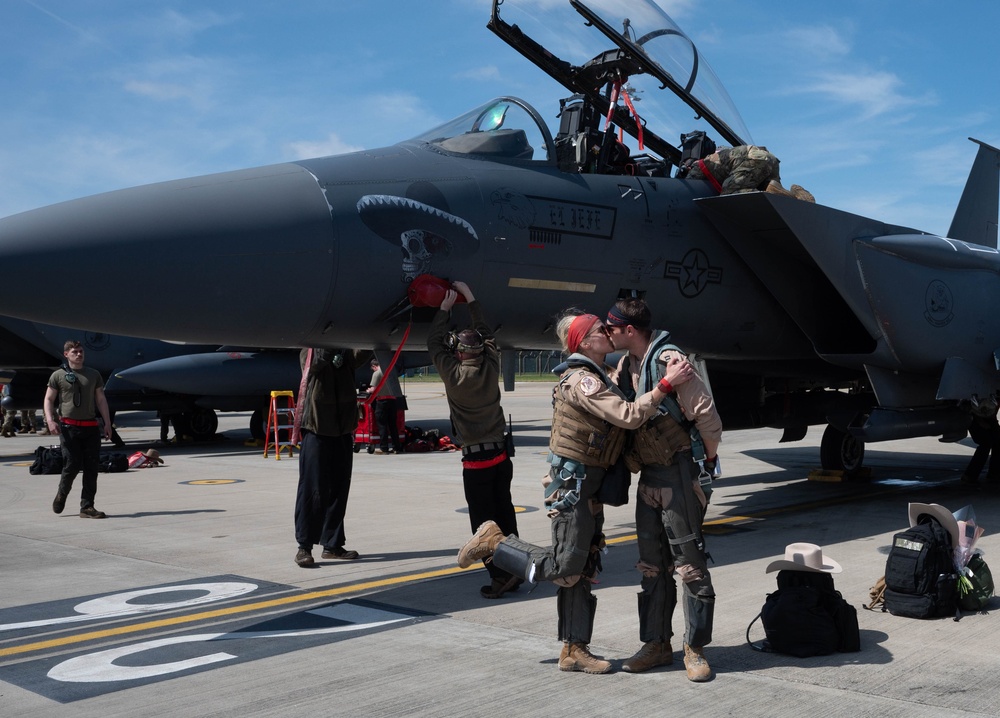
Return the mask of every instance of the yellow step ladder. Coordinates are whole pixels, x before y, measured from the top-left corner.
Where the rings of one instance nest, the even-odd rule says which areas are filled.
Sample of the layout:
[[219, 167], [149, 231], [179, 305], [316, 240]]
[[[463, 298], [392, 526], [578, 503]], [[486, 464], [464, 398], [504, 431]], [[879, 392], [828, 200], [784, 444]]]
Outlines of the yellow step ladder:
[[296, 407], [293, 391], [270, 391], [270, 407], [265, 435], [265, 440], [263, 457], [267, 459], [269, 448], [274, 447], [276, 460], [280, 460], [280, 456], [283, 449], [287, 448], [291, 459], [295, 446], [291, 440], [293, 430]]

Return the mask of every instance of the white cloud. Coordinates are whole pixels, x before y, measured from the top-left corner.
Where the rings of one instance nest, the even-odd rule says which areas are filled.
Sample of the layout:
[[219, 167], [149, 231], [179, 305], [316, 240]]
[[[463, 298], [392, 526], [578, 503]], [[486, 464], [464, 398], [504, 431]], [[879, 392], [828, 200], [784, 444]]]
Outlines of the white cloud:
[[124, 83], [124, 89], [129, 92], [153, 99], [163, 101], [181, 99], [193, 99], [195, 95], [191, 88], [179, 84], [167, 83], [159, 83], [148, 81], [131, 80]]
[[355, 152], [365, 148], [352, 145], [344, 141], [335, 133], [330, 133], [325, 139], [316, 141], [302, 140], [287, 143], [285, 147], [286, 152], [291, 155], [291, 159], [304, 159]]
[[784, 39], [789, 46], [800, 53], [808, 53], [814, 56], [830, 57], [847, 55], [851, 50], [851, 45], [836, 29], [828, 25], [802, 26], [786, 31], [783, 35]]
[[899, 91], [903, 83], [895, 74], [887, 72], [873, 72], [863, 71], [858, 73], [836, 72], [823, 73], [815, 81], [800, 88], [801, 92], [818, 94], [842, 104], [858, 106], [862, 111], [862, 117], [866, 119], [915, 107], [932, 105], [936, 103], [935, 95], [929, 92], [922, 96], [908, 96]]
[[488, 80], [502, 80], [502, 76], [496, 65], [488, 65], [475, 68], [471, 68], [458, 73], [455, 77], [466, 79], [479, 81]]

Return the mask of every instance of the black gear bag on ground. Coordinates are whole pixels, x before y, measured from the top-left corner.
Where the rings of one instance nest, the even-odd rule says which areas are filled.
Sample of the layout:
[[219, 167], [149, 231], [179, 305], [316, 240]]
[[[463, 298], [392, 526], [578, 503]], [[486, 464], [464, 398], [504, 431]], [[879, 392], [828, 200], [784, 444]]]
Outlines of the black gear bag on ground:
[[34, 458], [33, 462], [29, 468], [29, 472], [33, 475], [56, 474], [61, 474], [63, 466], [63, 457], [61, 448], [38, 446], [34, 454]]
[[127, 454], [119, 452], [102, 452], [99, 456], [98, 468], [99, 472], [108, 473], [124, 472], [129, 470], [129, 463]]
[[768, 595], [759, 616], [763, 624], [770, 650], [798, 657], [806, 657], [831, 654], [835, 652], [860, 652], [860, 634], [855, 607], [846, 602], [834, 586], [833, 578], [829, 573], [788, 570], [780, 570], [777, 575], [778, 590]]
[[883, 609], [894, 615], [917, 618], [931, 618], [957, 615], [957, 581], [950, 533], [932, 516], [922, 515], [917, 525], [894, 535], [885, 570], [885, 588]]

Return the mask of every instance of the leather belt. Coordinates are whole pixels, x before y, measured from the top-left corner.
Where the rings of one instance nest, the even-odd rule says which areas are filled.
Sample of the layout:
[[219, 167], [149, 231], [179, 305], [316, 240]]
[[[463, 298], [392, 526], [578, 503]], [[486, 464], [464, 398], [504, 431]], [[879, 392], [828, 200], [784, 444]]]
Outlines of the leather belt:
[[463, 456], [466, 455], [483, 451], [496, 450], [505, 448], [505, 444], [502, 442], [490, 442], [463, 446], [462, 450]]

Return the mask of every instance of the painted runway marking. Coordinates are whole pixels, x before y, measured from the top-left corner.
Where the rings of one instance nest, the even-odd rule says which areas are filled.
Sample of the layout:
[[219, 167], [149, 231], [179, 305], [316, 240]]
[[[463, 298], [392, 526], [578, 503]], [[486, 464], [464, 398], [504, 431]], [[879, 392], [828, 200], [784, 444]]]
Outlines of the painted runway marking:
[[[34, 628], [86, 621], [95, 621], [183, 608], [215, 601], [228, 600], [247, 594], [257, 589], [259, 585], [252, 583], [224, 582], [212, 582], [148, 588], [108, 595], [80, 603], [73, 607], [78, 615], [50, 618], [16, 623], [0, 624], [0, 633], [28, 628]], [[193, 598], [146, 604], [129, 603], [138, 598], [150, 595], [191, 592], [204, 594]]]
[[245, 631], [185, 635], [153, 640], [85, 654], [61, 662], [48, 671], [47, 676], [54, 680], [69, 683], [92, 683], [132, 681], [165, 676], [226, 661], [236, 660], [237, 656], [230, 653], [220, 652], [177, 661], [131, 666], [115, 664], [115, 660], [135, 656], [169, 646], [247, 639], [252, 640], [329, 635], [349, 632], [368, 631], [393, 624], [412, 620], [412, 616], [349, 603], [343, 603], [305, 612], [306, 614], [327, 619], [336, 625], [300, 630]]
[[73, 655], [49, 655], [0, 667], [0, 679], [62, 703], [69, 703], [112, 692], [195, 674], [222, 665], [238, 665], [287, 653], [304, 650], [412, 624], [440, 616], [358, 599], [353, 599], [277, 616], [243, 616], [241, 622], [231, 617], [229, 629], [180, 634], [174, 633], [155, 635], [133, 642], [85, 649]]

